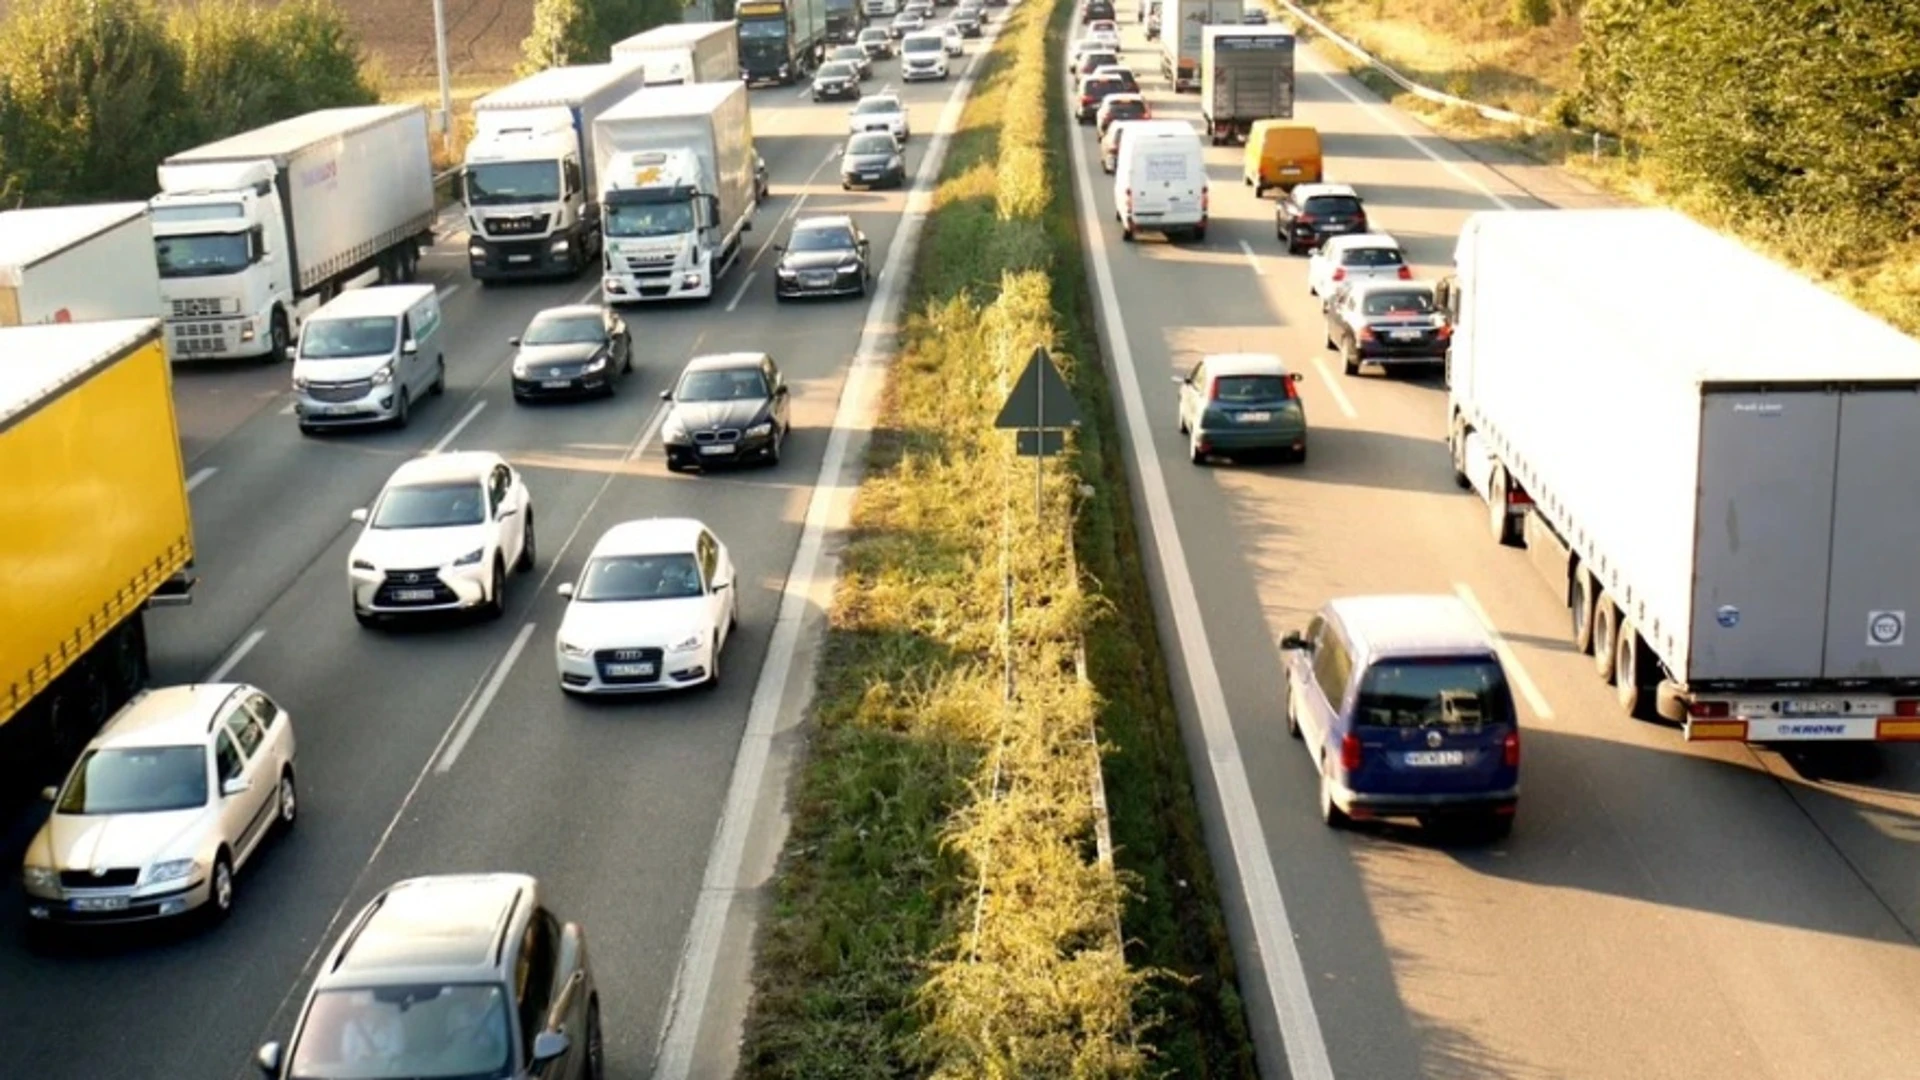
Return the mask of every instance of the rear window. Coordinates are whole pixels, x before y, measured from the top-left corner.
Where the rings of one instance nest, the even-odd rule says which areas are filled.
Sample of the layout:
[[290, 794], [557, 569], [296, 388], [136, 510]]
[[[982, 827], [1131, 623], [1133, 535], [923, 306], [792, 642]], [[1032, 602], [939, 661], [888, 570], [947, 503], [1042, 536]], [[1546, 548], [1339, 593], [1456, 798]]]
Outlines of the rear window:
[[1140, 117], [1145, 115], [1146, 105], [1145, 101], [1129, 100], [1124, 100], [1111, 103], [1110, 108], [1110, 116], [1114, 118]]
[[1426, 290], [1404, 290], [1406, 291], [1378, 292], [1369, 294], [1364, 301], [1364, 312], [1369, 315], [1414, 314], [1430, 314], [1436, 310], [1432, 293]]
[[1513, 723], [1513, 706], [1504, 673], [1495, 657], [1450, 658], [1389, 660], [1374, 664], [1363, 677], [1353, 713], [1356, 724], [1375, 727], [1414, 728], [1433, 726], [1474, 728], [1487, 724]]
[[1289, 381], [1286, 377], [1275, 375], [1245, 375], [1221, 377], [1215, 381], [1214, 400], [1227, 403], [1251, 403], [1286, 399]]
[[1354, 216], [1361, 213], [1361, 204], [1357, 198], [1350, 196], [1315, 196], [1306, 200], [1302, 208], [1305, 213], [1328, 216]]
[[1358, 267], [1377, 267], [1398, 266], [1403, 264], [1403, 257], [1400, 250], [1393, 248], [1351, 248], [1344, 252], [1341, 259], [1342, 265]]

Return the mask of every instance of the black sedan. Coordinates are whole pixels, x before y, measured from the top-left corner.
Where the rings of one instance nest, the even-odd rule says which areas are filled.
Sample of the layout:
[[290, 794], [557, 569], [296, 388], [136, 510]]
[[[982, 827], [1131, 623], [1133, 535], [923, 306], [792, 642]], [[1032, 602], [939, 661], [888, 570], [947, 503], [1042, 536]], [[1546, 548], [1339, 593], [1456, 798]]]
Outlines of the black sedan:
[[790, 427], [789, 390], [773, 358], [759, 351], [697, 357], [690, 361], [672, 390], [663, 391], [661, 397], [671, 405], [660, 434], [669, 472], [754, 461], [777, 465]]
[[957, 10], [947, 21], [960, 31], [961, 35], [966, 38], [977, 38], [982, 36], [983, 31], [981, 19], [977, 11], [962, 8]]
[[865, 296], [872, 281], [869, 241], [847, 214], [804, 218], [795, 223], [786, 243], [775, 248], [782, 254], [775, 270], [776, 298], [781, 301], [800, 296]]
[[1445, 360], [1452, 336], [1449, 322], [1437, 304], [1433, 286], [1422, 282], [1362, 280], [1343, 285], [1328, 299], [1326, 346], [1342, 355], [1345, 375], [1358, 375], [1363, 362], [1377, 363], [1384, 369], [1400, 364], [1439, 365]]
[[888, 132], [868, 132], [851, 137], [842, 155], [841, 178], [843, 189], [904, 186], [906, 178], [902, 149]]
[[834, 46], [828, 53], [827, 60], [831, 62], [844, 62], [853, 64], [858, 72], [860, 80], [869, 80], [873, 74], [872, 59], [863, 47], [857, 44]]
[[537, 314], [523, 335], [508, 340], [517, 350], [511, 364], [511, 389], [516, 402], [550, 396], [613, 395], [620, 377], [632, 370], [632, 349], [629, 328], [617, 315], [596, 305], [584, 304], [548, 309]]
[[857, 70], [851, 63], [835, 61], [822, 65], [814, 76], [811, 88], [811, 99], [816, 102], [832, 99], [845, 100], [849, 99], [856, 100], [861, 96], [860, 78]]

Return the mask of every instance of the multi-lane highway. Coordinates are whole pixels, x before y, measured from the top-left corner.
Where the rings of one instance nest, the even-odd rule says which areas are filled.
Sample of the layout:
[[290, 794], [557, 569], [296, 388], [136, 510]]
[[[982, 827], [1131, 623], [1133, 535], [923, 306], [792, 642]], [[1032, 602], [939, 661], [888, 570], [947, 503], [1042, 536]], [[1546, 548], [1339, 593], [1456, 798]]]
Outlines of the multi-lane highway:
[[[1258, 201], [1241, 182], [1239, 148], [1208, 149], [1213, 219], [1205, 243], [1121, 242], [1091, 129], [1076, 129], [1082, 222], [1123, 420], [1163, 636], [1234, 911], [1242, 972], [1268, 1075], [1356, 1077], [1887, 1078], [1913, 1075], [1920, 1056], [1920, 756], [1913, 747], [1842, 757], [1851, 778], [1820, 780], [1816, 763], [1740, 746], [1685, 746], [1672, 730], [1630, 722], [1567, 639], [1566, 617], [1522, 553], [1494, 546], [1484, 505], [1453, 485], [1444, 440], [1444, 389], [1434, 380], [1343, 375], [1324, 347], [1320, 304], [1306, 293], [1304, 257], [1288, 257], [1275, 241], [1272, 196]], [[1331, 596], [1404, 591], [1461, 594], [1503, 635], [1525, 727], [1524, 795], [1513, 838], [1493, 846], [1444, 846], [1408, 828], [1329, 831], [1317, 820], [1315, 768], [1284, 730], [1277, 639]], [[1490, 169], [1302, 51], [1297, 116], [1322, 131], [1331, 179], [1356, 185], [1377, 229], [1399, 236], [1423, 277], [1443, 273], [1462, 219], [1475, 210], [1566, 205], [1567, 184], [1541, 184], [1545, 170]], [[1275, 351], [1302, 372], [1313, 450], [1307, 465], [1190, 465], [1170, 381], [1206, 352]], [[1127, 4], [1124, 59], [1140, 74], [1157, 117], [1199, 120], [1196, 96], [1172, 94]], [[1598, 370], [1587, 393], [1631, 424], [1633, 390]]]
[[[48, 955], [28, 951], [11, 913], [0, 933], [0, 1077], [177, 1079], [247, 1075], [256, 1044], [287, 1035], [316, 954], [371, 894], [403, 876], [450, 871], [511, 870], [538, 875], [556, 912], [585, 925], [602, 995], [611, 1076], [644, 1076], [650, 1070], [782, 591], [848, 371], [871, 312], [867, 301], [775, 304], [771, 252], [796, 214], [852, 212], [882, 258], [901, 224], [905, 192], [842, 192], [835, 153], [845, 137], [847, 104], [811, 104], [803, 87], [754, 91], [752, 124], [772, 181], [743, 256], [710, 304], [627, 308], [638, 368], [612, 400], [524, 407], [513, 403], [507, 381], [508, 341], [539, 308], [597, 297], [591, 281], [482, 289], [466, 276], [463, 234], [445, 234], [423, 265], [445, 299], [449, 392], [419, 408], [405, 431], [303, 438], [292, 417], [285, 366], [180, 370], [176, 381], [203, 581], [194, 606], [149, 616], [157, 684], [229, 678], [264, 686], [295, 715], [302, 822], [241, 876], [233, 920], [213, 934], [175, 930], [109, 935]], [[704, 518], [730, 546], [740, 573], [740, 633], [728, 644], [727, 680], [716, 692], [599, 705], [561, 698], [551, 645], [564, 602], [556, 594], [603, 530], [625, 519], [682, 515]], [[511, 580], [505, 619], [376, 632], [354, 623], [344, 580], [353, 509], [367, 504], [396, 465], [417, 453], [444, 449], [496, 449], [526, 472], [538, 521], [539, 563]], [[691, 355], [742, 349], [771, 351], [794, 387], [793, 435], [779, 467], [706, 476], [668, 475], [657, 442], [661, 391]], [[979, 42], [950, 81], [900, 88], [897, 61], [882, 61], [867, 90], [896, 89], [911, 107], [910, 171], [919, 166]], [[691, 1075], [720, 1075], [727, 1066], [702, 1058]], [[708, 1000], [710, 1010], [737, 1015], [739, 1001]]]

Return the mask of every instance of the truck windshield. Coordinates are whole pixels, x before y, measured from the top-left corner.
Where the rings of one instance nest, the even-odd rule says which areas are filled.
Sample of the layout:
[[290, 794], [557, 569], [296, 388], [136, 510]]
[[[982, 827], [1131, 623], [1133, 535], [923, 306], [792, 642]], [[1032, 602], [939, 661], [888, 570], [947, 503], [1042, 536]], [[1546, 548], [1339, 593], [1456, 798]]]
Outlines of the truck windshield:
[[301, 341], [300, 354], [302, 358], [313, 359], [351, 358], [389, 354], [393, 351], [398, 329], [397, 320], [392, 317], [364, 317], [311, 320], [305, 327]]
[[251, 262], [248, 238], [245, 233], [229, 234], [225, 233], [162, 237], [155, 239], [155, 247], [159, 276], [163, 278], [182, 278], [230, 274], [245, 270]]
[[466, 181], [469, 206], [477, 206], [559, 201], [561, 191], [560, 168], [557, 162], [548, 161], [479, 164], [468, 167]]
[[604, 207], [604, 229], [607, 236], [618, 238], [648, 237], [674, 235], [692, 231], [694, 223], [691, 203], [686, 201], [628, 204], [611, 203]]
[[768, 41], [784, 38], [787, 32], [786, 22], [783, 17], [744, 19], [737, 23], [738, 38], [743, 42], [754, 40]]

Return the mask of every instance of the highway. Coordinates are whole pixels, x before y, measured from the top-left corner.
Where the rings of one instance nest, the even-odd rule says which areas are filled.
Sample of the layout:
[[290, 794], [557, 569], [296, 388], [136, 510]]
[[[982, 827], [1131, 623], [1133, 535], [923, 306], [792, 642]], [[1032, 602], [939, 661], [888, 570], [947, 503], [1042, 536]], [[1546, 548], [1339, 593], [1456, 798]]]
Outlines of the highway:
[[[508, 342], [539, 308], [597, 297], [591, 280], [482, 289], [466, 275], [464, 233], [444, 234], [423, 265], [445, 299], [450, 376], [446, 396], [423, 403], [408, 430], [303, 438], [291, 414], [286, 365], [179, 370], [176, 378], [202, 581], [194, 606], [149, 615], [156, 684], [231, 677], [265, 687], [295, 716], [302, 820], [240, 876], [234, 918], [213, 934], [175, 928], [100, 936], [49, 955], [26, 950], [15, 904], [0, 929], [0, 1077], [171, 1079], [252, 1075], [256, 1045], [288, 1036], [318, 952], [331, 945], [341, 922], [392, 881], [424, 873], [507, 870], [536, 874], [558, 915], [584, 924], [602, 996], [610, 1076], [648, 1075], [786, 577], [835, 418], [845, 374], [870, 315], [867, 300], [778, 304], [772, 294], [772, 251], [794, 214], [852, 212], [882, 259], [902, 220], [903, 192], [841, 192], [836, 165], [849, 103], [811, 104], [803, 87], [754, 90], [752, 122], [772, 183], [741, 257], [710, 304], [627, 307], [637, 367], [612, 400], [517, 407], [507, 385]], [[603, 530], [626, 519], [681, 515], [703, 518], [730, 547], [740, 574], [740, 630], [727, 647], [724, 683], [714, 692], [599, 704], [561, 698], [551, 645], [564, 603], [557, 595]], [[532, 573], [511, 577], [506, 617], [375, 632], [355, 625], [344, 585], [352, 509], [366, 505], [398, 463], [425, 450], [499, 450], [526, 472], [533, 496], [540, 556]], [[668, 475], [656, 440], [664, 390], [690, 355], [744, 349], [769, 350], [794, 385], [793, 434], [779, 467], [705, 476]], [[898, 89], [910, 106], [909, 171], [918, 168], [967, 61], [956, 60], [954, 80], [900, 88], [895, 60], [882, 61], [867, 90]], [[31, 820], [9, 826], [15, 860]], [[736, 1014], [740, 1001], [713, 1000], [711, 1010]]]
[[[1444, 390], [1438, 378], [1345, 377], [1323, 346], [1323, 316], [1305, 288], [1305, 257], [1288, 257], [1275, 239], [1272, 196], [1257, 202], [1241, 181], [1239, 148], [1209, 148], [1213, 219], [1205, 243], [1121, 242], [1091, 127], [1077, 130], [1082, 223], [1123, 427], [1161, 632], [1221, 874], [1265, 1075], [1393, 1080], [1415, 1077], [1817, 1078], [1913, 1076], [1920, 1049], [1914, 994], [1920, 967], [1920, 746], [1795, 757], [1737, 745], [1686, 746], [1672, 729], [1631, 722], [1568, 639], [1565, 614], [1523, 554], [1492, 543], [1484, 504], [1453, 485], [1444, 440]], [[1284, 729], [1278, 639], [1332, 595], [1407, 591], [1467, 596], [1504, 640], [1525, 728], [1524, 794], [1513, 838], [1493, 846], [1437, 844], [1410, 827], [1331, 832], [1317, 820], [1315, 769]], [[1399, 236], [1423, 278], [1444, 272], [1459, 225], [1473, 210], [1567, 205], [1577, 190], [1535, 169], [1489, 169], [1302, 49], [1297, 116], [1323, 132], [1329, 179], [1356, 185], [1378, 230]], [[1313, 456], [1306, 465], [1190, 465], [1170, 380], [1207, 352], [1275, 351], [1303, 374]], [[1198, 95], [1172, 95], [1129, 4], [1121, 14], [1127, 54], [1159, 118], [1199, 119]], [[1592, 399], [1631, 422], [1632, 390], [1596, 371]]]

